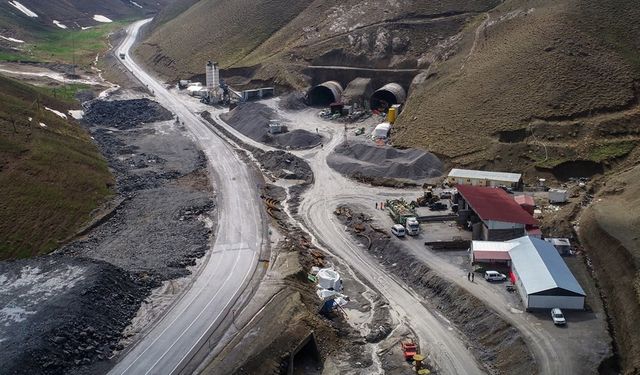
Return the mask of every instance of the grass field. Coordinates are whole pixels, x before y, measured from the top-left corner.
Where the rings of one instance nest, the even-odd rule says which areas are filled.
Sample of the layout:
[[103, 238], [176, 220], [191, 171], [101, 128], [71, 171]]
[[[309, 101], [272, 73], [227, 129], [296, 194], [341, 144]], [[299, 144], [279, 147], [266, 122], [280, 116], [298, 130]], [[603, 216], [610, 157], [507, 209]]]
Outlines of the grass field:
[[130, 21], [117, 21], [115, 22], [98, 25], [86, 30], [62, 30], [41, 31], [34, 35], [38, 42], [28, 43], [20, 46], [22, 50], [21, 52], [12, 52], [8, 51], [0, 52], [0, 60], [5, 61], [23, 61], [25, 60], [46, 62], [65, 63], [69, 64], [74, 63], [81, 67], [87, 67], [92, 64], [97, 54], [108, 49], [108, 35], [112, 32], [126, 25]]
[[45, 109], [47, 107], [63, 112], [72, 107], [73, 103], [67, 100], [46, 95], [45, 89], [31, 87], [7, 78], [0, 77], [0, 197], [0, 259], [20, 258], [46, 253], [57, 247], [59, 243], [77, 231], [79, 227], [89, 219], [91, 211], [98, 207], [111, 193], [110, 187], [113, 182], [106, 163], [85, 131], [75, 122], [66, 120]]

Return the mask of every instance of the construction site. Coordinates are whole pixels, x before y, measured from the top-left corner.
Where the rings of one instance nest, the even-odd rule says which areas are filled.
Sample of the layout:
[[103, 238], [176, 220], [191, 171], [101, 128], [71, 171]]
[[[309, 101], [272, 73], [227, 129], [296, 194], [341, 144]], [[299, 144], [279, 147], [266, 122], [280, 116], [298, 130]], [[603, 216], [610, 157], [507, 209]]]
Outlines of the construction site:
[[[636, 200], [637, 123], [635, 94], [624, 104], [624, 89], [592, 97], [593, 108], [584, 108], [583, 98], [632, 77], [627, 55], [610, 60], [620, 74], [614, 83], [594, 74], [598, 90], [556, 79], [563, 91], [544, 103], [543, 87], [522, 83], [538, 106], [534, 111], [521, 99], [530, 95], [494, 80], [495, 56], [504, 56], [506, 78], [520, 82], [513, 65], [535, 76], [512, 57], [526, 50], [537, 70], [549, 55], [562, 54], [596, 63], [607, 60], [594, 30], [559, 7], [565, 6], [589, 19], [596, 17], [576, 2], [477, 1], [428, 3], [412, 1], [280, 2], [214, 2], [203, 0], [172, 3], [151, 18], [139, 19], [108, 35], [110, 50], [99, 55], [81, 79], [100, 81], [73, 106], [19, 86], [23, 61], [7, 63], [15, 79], [6, 83], [25, 100], [26, 108], [7, 116], [7, 140], [43, 147], [40, 155], [12, 142], [0, 172], [20, 173], [23, 161], [69, 163], [83, 173], [103, 172], [91, 182], [73, 182], [64, 192], [49, 190], [59, 170], [26, 173], [41, 180], [30, 194], [60, 198], [89, 191], [95, 201], [70, 206], [79, 224], [54, 237], [39, 239], [48, 249], [0, 261], [0, 350], [1, 374], [305, 374], [314, 375], [355, 374], [633, 374], [639, 369], [637, 310], [635, 253], [625, 252], [634, 246], [632, 202]], [[54, 79], [44, 66], [24, 68], [25, 83]], [[38, 5], [10, 2], [11, 9], [35, 20]], [[505, 52], [519, 33], [537, 36], [530, 43]], [[562, 38], [565, 22], [580, 31], [570, 44]], [[52, 232], [57, 221], [73, 222], [59, 217], [44, 222]], [[568, 92], [574, 92], [579, 103], [565, 103]], [[17, 43], [17, 31], [0, 43]], [[554, 37], [537, 33], [548, 24]], [[491, 90], [476, 81], [486, 75]], [[84, 149], [63, 137], [85, 141]], [[69, 148], [72, 156], [54, 153]]]

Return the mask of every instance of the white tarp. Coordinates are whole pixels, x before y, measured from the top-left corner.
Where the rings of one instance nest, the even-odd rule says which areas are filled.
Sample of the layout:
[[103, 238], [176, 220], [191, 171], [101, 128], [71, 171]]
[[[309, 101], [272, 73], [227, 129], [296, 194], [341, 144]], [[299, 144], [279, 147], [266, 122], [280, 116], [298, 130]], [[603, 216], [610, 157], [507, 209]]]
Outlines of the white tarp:
[[342, 290], [342, 282], [340, 276], [337, 272], [330, 268], [326, 268], [319, 270], [317, 276], [318, 280], [318, 284], [321, 288], [326, 289], [332, 289], [338, 291]]
[[372, 138], [376, 139], [383, 138], [387, 138], [390, 130], [391, 128], [391, 124], [386, 122], [380, 124], [376, 126], [372, 134]]

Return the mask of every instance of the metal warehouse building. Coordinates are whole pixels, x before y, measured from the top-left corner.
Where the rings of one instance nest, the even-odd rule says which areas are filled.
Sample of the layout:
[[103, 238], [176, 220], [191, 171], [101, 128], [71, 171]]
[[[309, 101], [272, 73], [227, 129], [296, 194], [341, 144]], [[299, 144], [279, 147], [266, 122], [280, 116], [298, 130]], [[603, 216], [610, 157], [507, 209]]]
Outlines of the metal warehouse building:
[[538, 309], [550, 309], [555, 307], [580, 310], [584, 309], [585, 293], [553, 245], [540, 239], [529, 237], [522, 237], [508, 242], [517, 243], [509, 252], [512, 264], [512, 269], [510, 276], [518, 291], [527, 310]]

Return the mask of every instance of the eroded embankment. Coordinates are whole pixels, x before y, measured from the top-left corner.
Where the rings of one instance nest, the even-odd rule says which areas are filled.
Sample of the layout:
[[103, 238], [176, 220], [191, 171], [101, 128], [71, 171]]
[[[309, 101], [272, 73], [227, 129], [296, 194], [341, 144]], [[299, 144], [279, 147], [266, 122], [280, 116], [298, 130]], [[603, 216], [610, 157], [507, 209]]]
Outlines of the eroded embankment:
[[593, 206], [584, 212], [580, 219], [579, 238], [589, 257], [600, 289], [603, 295], [603, 301], [608, 313], [609, 318], [618, 352], [622, 361], [623, 373], [628, 374], [635, 374], [640, 372], [640, 317], [640, 276], [636, 267], [636, 261], [630, 251], [599, 225]]
[[491, 374], [531, 374], [537, 372], [537, 366], [530, 350], [520, 332], [477, 298], [455, 284], [442, 278], [433, 270], [394, 243], [386, 232], [373, 226], [369, 217], [347, 206], [340, 206], [336, 211], [336, 215], [354, 237], [359, 242], [388, 270], [404, 281], [453, 323], [467, 337], [469, 347], [477, 359]]
[[[130, 274], [106, 262], [58, 255], [40, 257], [10, 262], [0, 262], [0, 322], [0, 374], [48, 374], [81, 373], [89, 364], [107, 359], [113, 350], [122, 349], [118, 343], [120, 333], [132, 318], [149, 292], [148, 287], [133, 279]], [[84, 373], [96, 373], [95, 369]]]

